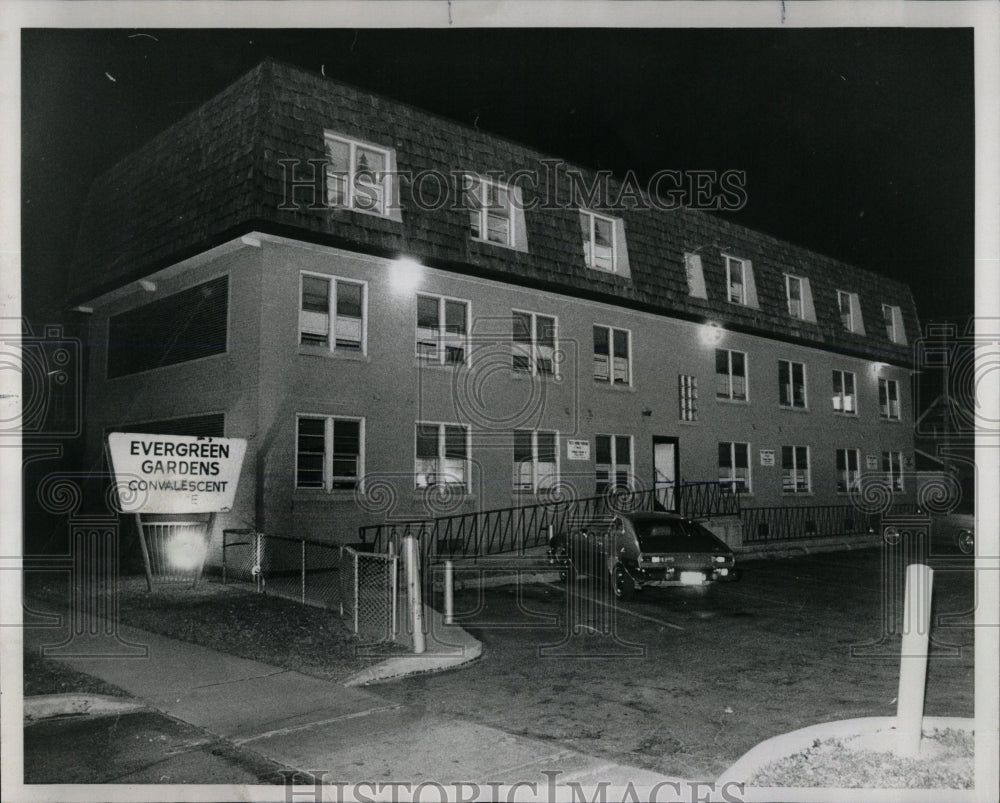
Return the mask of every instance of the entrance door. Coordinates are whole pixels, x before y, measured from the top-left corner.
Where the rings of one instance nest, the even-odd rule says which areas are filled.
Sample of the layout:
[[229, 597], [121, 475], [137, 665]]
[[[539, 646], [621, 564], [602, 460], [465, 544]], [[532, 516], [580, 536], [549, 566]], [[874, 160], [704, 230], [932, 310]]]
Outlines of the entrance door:
[[676, 484], [679, 473], [679, 441], [677, 437], [653, 436], [654, 499], [657, 509], [668, 511], [676, 511]]

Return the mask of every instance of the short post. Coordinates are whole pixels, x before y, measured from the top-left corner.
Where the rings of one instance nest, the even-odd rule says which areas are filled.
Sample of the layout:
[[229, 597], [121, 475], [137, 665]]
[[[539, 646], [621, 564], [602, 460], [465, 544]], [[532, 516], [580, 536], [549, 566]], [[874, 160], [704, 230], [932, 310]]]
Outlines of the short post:
[[453, 625], [454, 613], [454, 602], [453, 598], [454, 590], [453, 567], [453, 561], [447, 559], [444, 563], [444, 593], [445, 597], [444, 602], [445, 611], [444, 616], [444, 624], [449, 625]]
[[897, 711], [898, 754], [916, 757], [919, 752], [921, 737], [928, 652], [933, 576], [933, 570], [924, 564], [910, 564], [906, 571], [903, 626]]
[[306, 543], [304, 539], [301, 542], [301, 600], [302, 604], [305, 604], [306, 590]]
[[406, 535], [403, 540], [403, 552], [406, 565], [407, 585], [407, 596], [413, 635], [414, 654], [422, 654], [426, 648], [423, 626], [422, 593], [420, 581], [420, 555], [417, 540], [413, 535]]

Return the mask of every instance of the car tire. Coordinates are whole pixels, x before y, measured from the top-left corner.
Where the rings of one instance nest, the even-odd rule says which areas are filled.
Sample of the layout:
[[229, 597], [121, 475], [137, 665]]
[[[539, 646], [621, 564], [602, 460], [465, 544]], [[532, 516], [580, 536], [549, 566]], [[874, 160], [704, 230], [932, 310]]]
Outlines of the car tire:
[[616, 563], [612, 571], [612, 590], [616, 599], [626, 601], [632, 599], [636, 590], [634, 582], [622, 563]]
[[968, 530], [963, 530], [958, 535], [956, 539], [957, 544], [960, 550], [964, 554], [973, 554], [975, 550], [975, 543], [974, 534]]

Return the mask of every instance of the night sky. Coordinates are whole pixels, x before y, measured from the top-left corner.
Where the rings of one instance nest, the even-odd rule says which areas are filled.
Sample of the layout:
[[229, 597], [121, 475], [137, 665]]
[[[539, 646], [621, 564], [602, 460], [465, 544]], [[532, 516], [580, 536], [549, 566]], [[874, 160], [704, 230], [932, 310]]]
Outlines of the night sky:
[[414, 30], [119, 30], [22, 32], [22, 207], [24, 312], [37, 327], [58, 317], [85, 194], [95, 176], [269, 55], [507, 137], [581, 165], [646, 176], [660, 170], [747, 170], [748, 204], [729, 218], [795, 243], [911, 284], [922, 322], [966, 319], [973, 311], [974, 160], [973, 45], [971, 29], [690, 30], [568, 29]]

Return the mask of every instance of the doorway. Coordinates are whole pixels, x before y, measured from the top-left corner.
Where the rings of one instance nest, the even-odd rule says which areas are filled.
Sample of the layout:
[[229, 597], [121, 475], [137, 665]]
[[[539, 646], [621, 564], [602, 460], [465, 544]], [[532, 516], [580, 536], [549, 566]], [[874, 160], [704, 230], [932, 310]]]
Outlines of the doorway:
[[653, 436], [653, 472], [654, 506], [657, 510], [676, 512], [677, 508], [677, 497], [676, 488], [679, 475], [679, 439], [675, 437], [663, 436]]

